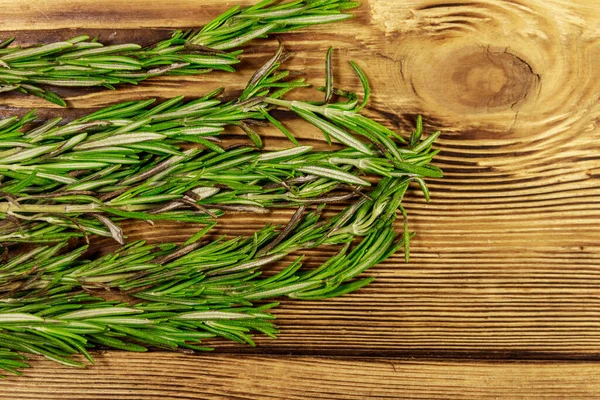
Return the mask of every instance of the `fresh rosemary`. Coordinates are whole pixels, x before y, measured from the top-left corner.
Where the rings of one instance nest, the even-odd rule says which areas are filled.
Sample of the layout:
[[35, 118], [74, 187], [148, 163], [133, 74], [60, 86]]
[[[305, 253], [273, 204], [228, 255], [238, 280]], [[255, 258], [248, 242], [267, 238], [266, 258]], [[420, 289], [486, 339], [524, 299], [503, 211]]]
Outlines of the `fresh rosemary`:
[[110, 89], [119, 84], [133, 84], [160, 75], [190, 75], [207, 73], [213, 70], [234, 71], [234, 65], [240, 62], [239, 56], [243, 50], [236, 50], [251, 40], [278, 33], [287, 32], [314, 25], [342, 21], [353, 16], [342, 11], [359, 6], [358, 2], [338, 0], [298, 0], [281, 3], [275, 0], [265, 0], [253, 6], [244, 8], [235, 6], [218, 17], [199, 30], [175, 31], [169, 39], [145, 48], [137, 44], [105, 45], [86, 35], [78, 36], [69, 40], [25, 48], [18, 46], [9, 46], [15, 39], [11, 38], [0, 43], [0, 92], [16, 91], [40, 97], [59, 105], [66, 106], [65, 101], [56, 92], [42, 87], [104, 87]]
[[[429, 164], [437, 152], [430, 149], [437, 132], [422, 141], [420, 124], [406, 147], [398, 144], [404, 140], [394, 132], [359, 113], [368, 101], [370, 89], [363, 72], [354, 65], [364, 85], [365, 98], [359, 103], [355, 94], [344, 91], [349, 101], [317, 105], [309, 102], [287, 101], [280, 98], [285, 92], [304, 85], [303, 80], [283, 81], [287, 72], [277, 72], [283, 52], [283, 48], [254, 75], [237, 102], [224, 102], [215, 98], [220, 89], [187, 104], [179, 97], [154, 105], [152, 100], [121, 103], [98, 111], [61, 126], [56, 118], [36, 128], [25, 129], [35, 118], [33, 111], [22, 118], [11, 117], [0, 122], [0, 160], [0, 172], [3, 176], [0, 194], [6, 201], [0, 204], [1, 229], [0, 241], [53, 241], [90, 234], [109, 236], [124, 244], [124, 237], [116, 222], [124, 218], [137, 218], [149, 221], [164, 219], [204, 223], [228, 210], [264, 212], [269, 208], [347, 200], [362, 195], [359, 188], [371, 186], [366, 175], [385, 177], [408, 177], [419, 184], [428, 198], [424, 177], [441, 177], [441, 171]], [[314, 151], [306, 145], [275, 152], [258, 152], [249, 147], [225, 149], [213, 142], [226, 125], [242, 126], [257, 147], [263, 147], [260, 137], [250, 126], [263, 119], [277, 127], [298, 146], [296, 138], [270, 114], [272, 106], [293, 111], [321, 129], [328, 140], [332, 137], [349, 148], [338, 151]], [[328, 55], [327, 87], [332, 87], [330, 51]], [[206, 149], [183, 149], [189, 142], [202, 144]], [[371, 144], [358, 140], [357, 135], [365, 137]]]
[[[200, 241], [209, 229], [203, 230], [182, 245], [164, 244], [156, 246], [135, 242], [96, 260], [85, 259], [86, 246], [61, 254], [64, 243], [49, 247], [39, 247], [0, 265], [0, 369], [16, 373], [27, 365], [22, 353], [42, 355], [51, 360], [74, 367], [85, 365], [70, 358], [75, 354], [83, 354], [93, 363], [87, 350], [99, 346], [134, 351], [145, 351], [148, 346], [173, 350], [180, 347], [195, 350], [211, 350], [200, 343], [202, 339], [217, 336], [253, 345], [251, 332], [260, 332], [273, 337], [277, 332], [269, 312], [277, 303], [259, 305], [255, 303], [283, 296], [301, 300], [331, 298], [351, 292], [371, 282], [372, 278], [354, 279], [362, 272], [387, 258], [409, 241], [410, 234], [397, 235], [392, 225], [396, 212], [408, 187], [408, 178], [383, 178], [371, 194], [371, 199], [362, 199], [331, 218], [324, 219], [320, 207], [304, 216], [302, 207], [283, 230], [268, 226], [249, 237], [222, 239], [207, 243]], [[289, 254], [326, 245], [342, 245], [341, 250], [315, 269], [302, 269], [302, 256], [298, 257], [279, 272], [269, 277], [262, 277], [265, 268]], [[83, 292], [95, 288], [118, 290], [130, 297], [127, 301], [108, 301]], [[351, 245], [357, 236], [363, 237], [357, 245]]]
[[[219, 337], [253, 345], [252, 334], [261, 333], [274, 337], [277, 332], [270, 310], [279, 304], [267, 302], [283, 297], [302, 301], [336, 297], [361, 288], [373, 280], [358, 275], [402, 249], [408, 262], [410, 234], [402, 200], [411, 183], [416, 183], [429, 201], [425, 179], [441, 177], [443, 172], [430, 164], [437, 151], [431, 149], [439, 131], [423, 139], [421, 118], [408, 140], [363, 114], [371, 92], [366, 76], [356, 63], [351, 64], [363, 84], [364, 97], [334, 88], [331, 49], [327, 52], [324, 101], [285, 100], [286, 92], [307, 86], [302, 79], [288, 80], [288, 72], [278, 70], [286, 55], [281, 45], [276, 54], [254, 74], [239, 97], [231, 102], [220, 98], [221, 89], [189, 102], [178, 96], [158, 104], [152, 99], [116, 104], [62, 125], [60, 117], [34, 127], [35, 113], [0, 120], [0, 198], [0, 242], [46, 242], [28, 251], [13, 253], [7, 246], [0, 260], [0, 370], [18, 374], [28, 366], [26, 355], [35, 354], [68, 366], [85, 367], [73, 356], [82, 355], [93, 364], [89, 349], [104, 347], [141, 352], [150, 348], [208, 350], [205, 339]], [[351, 17], [343, 12], [359, 3], [336, 0], [298, 0], [280, 4], [267, 0], [249, 8], [233, 8], [197, 32], [175, 32], [171, 39], [142, 50], [138, 45], [104, 46], [82, 35], [69, 41], [23, 49], [9, 46], [10, 40], [0, 45], [0, 91], [18, 90], [65, 105], [60, 96], [37, 85], [111, 87], [123, 83], [136, 83], [155, 75], [203, 73], [215, 68], [232, 71], [241, 51], [232, 50], [255, 38]], [[165, 243], [154, 245], [140, 241], [127, 243], [118, 223], [125, 219], [157, 220], [166, 219], [206, 225], [183, 244]], [[285, 227], [267, 225], [250, 236], [208, 238], [217, 217], [228, 211], [265, 212], [278, 206], [297, 209]], [[342, 145], [323, 152], [300, 144], [294, 135], [274, 116], [277, 109], [293, 113], [321, 130], [326, 140]], [[258, 125], [275, 126], [296, 146], [277, 151], [264, 151]], [[88, 253], [89, 234], [113, 237], [123, 246], [96, 259]], [[334, 246], [338, 252], [314, 269], [303, 267], [303, 251]], [[254, 145], [226, 147], [218, 136], [232, 126], [242, 128]], [[351, 201], [341, 212], [332, 215], [326, 204]], [[88, 244], [74, 248], [71, 238], [84, 236]], [[402, 216], [402, 234], [395, 231], [396, 216]]]

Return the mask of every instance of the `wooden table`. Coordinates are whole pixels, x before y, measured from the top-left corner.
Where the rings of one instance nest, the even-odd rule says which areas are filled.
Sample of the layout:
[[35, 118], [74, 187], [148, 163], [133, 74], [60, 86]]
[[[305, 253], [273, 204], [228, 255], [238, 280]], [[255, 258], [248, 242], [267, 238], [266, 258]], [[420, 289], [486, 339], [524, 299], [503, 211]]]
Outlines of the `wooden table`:
[[[297, 55], [288, 66], [305, 74], [314, 85], [323, 84], [323, 59], [328, 46], [335, 46], [335, 76], [340, 87], [359, 89], [346, 61], [355, 59], [368, 73], [375, 95], [368, 112], [399, 131], [409, 131], [417, 114], [422, 113], [428, 130], [442, 129], [437, 165], [445, 170], [445, 178], [431, 181], [432, 201], [428, 204], [414, 193], [406, 199], [412, 229], [417, 230], [409, 265], [399, 255], [367, 272], [377, 281], [356, 293], [327, 302], [285, 302], [276, 312], [281, 330], [278, 340], [257, 337], [257, 349], [219, 341], [215, 353], [192, 355], [162, 353], [132, 354], [113, 352], [96, 354], [97, 366], [77, 371], [38, 359], [22, 378], [12, 377], [0, 382], [0, 399], [195, 399], [314, 398], [361, 399], [600, 398], [600, 2], [596, 0], [476, 0], [467, 2], [426, 0], [364, 0], [355, 20], [282, 36], [287, 49]], [[254, 1], [184, 0], [157, 1], [145, 0], [91, 1], [81, 0], [0, 0], [0, 36], [16, 35], [21, 43], [62, 38], [85, 32], [114, 42], [137, 41], [149, 42], [167, 36], [170, 29], [200, 26], [234, 4]], [[69, 97], [74, 113], [124, 99], [154, 96], [198, 95], [216, 87], [240, 88], [247, 77], [275, 51], [274, 39], [247, 47], [241, 74], [213, 74], [190, 78], [165, 78], [108, 93], [91, 91]], [[190, 226], [130, 224], [127, 229], [130, 239], [183, 240], [196, 229]], [[56, 115], [64, 111], [24, 96], [2, 97], [3, 116], [36, 106], [42, 115]], [[239, 217], [223, 219], [222, 233], [251, 232], [264, 223], [264, 218]], [[291, 119], [285, 123], [298, 128], [306, 143], [321, 144], [318, 133]], [[270, 149], [286, 145], [275, 133], [266, 140]], [[284, 222], [289, 213], [276, 211], [268, 221]], [[309, 253], [316, 261], [324, 253]]]

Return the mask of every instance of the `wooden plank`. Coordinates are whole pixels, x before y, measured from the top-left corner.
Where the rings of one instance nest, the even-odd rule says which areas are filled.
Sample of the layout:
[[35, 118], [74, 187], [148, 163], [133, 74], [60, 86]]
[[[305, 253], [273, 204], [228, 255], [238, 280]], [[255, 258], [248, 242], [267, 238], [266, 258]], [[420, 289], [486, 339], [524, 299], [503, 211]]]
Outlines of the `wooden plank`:
[[462, 360], [419, 360], [370, 358], [366, 359], [342, 358], [283, 357], [208, 355], [191, 356], [187, 355], [162, 354], [158, 357], [147, 354], [112, 353], [98, 358], [98, 366], [82, 370], [57, 367], [48, 361], [35, 361], [33, 370], [28, 370], [23, 378], [12, 377], [0, 382], [3, 400], [32, 399], [46, 400], [55, 399], [91, 400], [96, 399], [160, 400], [191, 399], [314, 399], [450, 399], [597, 399], [600, 393], [600, 369], [597, 363], [485, 362]]
[[11, 30], [32, 30], [80, 28], [92, 29], [97, 28], [103, 29], [136, 28], [167, 28], [200, 27], [235, 5], [251, 5], [257, 3], [252, 0], [204, 0], [200, 1], [188, 0], [175, 0], [167, 4], [157, 1], [135, 0], [128, 1], [118, 0], [107, 1], [100, 7], [92, 2], [81, 0], [36, 1], [36, 2], [1, 0], [0, 5], [3, 9], [2, 29]]
[[[357, 12], [357, 18], [342, 25], [316, 27], [303, 34], [284, 34], [285, 46], [297, 55], [289, 67], [307, 75], [311, 83], [323, 84], [323, 54], [329, 45], [336, 47], [336, 77], [342, 87], [360, 87], [345, 62], [355, 58], [371, 77], [375, 98], [368, 112], [398, 130], [407, 131], [418, 113], [423, 113], [428, 130], [442, 129], [437, 164], [445, 170], [445, 178], [431, 181], [432, 203], [411, 194], [406, 201], [413, 229], [417, 231], [410, 265], [397, 256], [369, 272], [378, 281], [358, 293], [331, 301], [304, 303], [285, 302], [277, 313], [282, 330], [279, 340], [257, 339], [261, 351], [268, 352], [428, 355], [464, 355], [486, 357], [600, 358], [600, 247], [598, 229], [600, 221], [600, 102], [600, 73], [596, 61], [600, 53], [600, 11], [595, 0], [562, 1], [522, 0], [509, 2], [484, 0], [478, 2], [369, 0]], [[163, 29], [200, 25], [235, 2], [181, 0], [166, 4], [144, 1], [112, 1], [100, 10], [95, 4], [81, 0], [58, 0], [54, 2], [2, 0], [1, 37], [13, 32], [24, 41], [55, 38], [82, 32], [82, 26], [115, 42], [167, 33]], [[222, 84], [240, 89], [244, 80], [276, 48], [272, 39], [263, 47], [248, 47], [240, 74], [219, 73], [186, 79], [165, 78], [111, 92], [92, 91], [70, 97], [73, 105], [86, 110], [119, 100], [151, 96], [198, 95]], [[196, 228], [179, 224], [160, 224], [153, 229], [141, 223], [128, 226], [129, 239], [185, 240]], [[224, 218], [220, 233], [251, 233], [265, 222], [248, 215]], [[64, 112], [23, 96], [0, 98], [7, 110], [42, 106], [47, 116]], [[314, 145], [319, 133], [288, 117], [286, 122]], [[313, 264], [332, 252], [325, 251], [308, 254]], [[270, 222], [284, 222], [289, 214], [275, 211]], [[286, 145], [272, 136], [266, 143], [272, 148]], [[229, 352], [249, 350], [220, 342]], [[55, 33], [52, 29], [73, 28]]]
[[[255, 338], [259, 348], [253, 349], [223, 340], [209, 342], [221, 351], [306, 354], [330, 354], [520, 358], [543, 358], [598, 359], [600, 346], [599, 257], [596, 246], [576, 256], [579, 250], [541, 242], [537, 244], [531, 240], [529, 248], [519, 246], [516, 240], [517, 234], [503, 237], [501, 227], [496, 234], [491, 226], [469, 227], [466, 221], [462, 229], [456, 231], [456, 237], [467, 237], [463, 245], [454, 244], [445, 235], [431, 236], [438, 228], [434, 218], [412, 217], [411, 221], [420, 234], [413, 240], [411, 262], [405, 265], [402, 255], [398, 254], [365, 274], [377, 278], [374, 283], [354, 294], [331, 300], [307, 302], [284, 300], [275, 313], [281, 331], [276, 341], [260, 335]], [[195, 232], [197, 228], [175, 223], [164, 223], [152, 228], [143, 223], [130, 223], [126, 230], [132, 239], [145, 238], [152, 242], [168, 240], [182, 241]], [[254, 217], [226, 216], [215, 234], [250, 234], [262, 225]], [[334, 247], [306, 252], [305, 265], [310, 269], [334, 254]], [[292, 212], [274, 211], [268, 222], [284, 224]], [[96, 243], [98, 252], [104, 252], [116, 247], [108, 238]], [[498, 236], [495, 246], [488, 244], [480, 228]], [[453, 219], [436, 217], [445, 225], [451, 224]]]

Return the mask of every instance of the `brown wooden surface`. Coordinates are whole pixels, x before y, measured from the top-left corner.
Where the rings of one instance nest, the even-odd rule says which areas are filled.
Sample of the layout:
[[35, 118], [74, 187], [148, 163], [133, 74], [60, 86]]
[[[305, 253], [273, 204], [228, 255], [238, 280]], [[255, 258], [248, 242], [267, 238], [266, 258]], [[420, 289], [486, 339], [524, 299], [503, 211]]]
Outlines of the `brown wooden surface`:
[[194, 356], [166, 354], [142, 355], [116, 352], [99, 358], [97, 367], [81, 371], [59, 366], [47, 361], [38, 361], [25, 379], [12, 379], [8, 385], [2, 384], [2, 399], [71, 400], [126, 399], [130, 400], [199, 399], [272, 399], [301, 400], [314, 398], [327, 399], [361, 400], [369, 398], [442, 400], [453, 399], [497, 399], [501, 398], [524, 399], [597, 399], [600, 388], [597, 364], [588, 362], [488, 362], [464, 360], [412, 360], [389, 358], [307, 357], [239, 356], [216, 354]]
[[[307, 75], [311, 84], [323, 84], [323, 58], [328, 45], [336, 47], [336, 77], [341, 87], [359, 88], [346, 62], [354, 59], [367, 71], [375, 94], [368, 112], [398, 130], [408, 131], [417, 113], [423, 113], [428, 129], [442, 129], [437, 164], [447, 173], [443, 179], [431, 182], [432, 202], [427, 204], [417, 195], [406, 198], [412, 229], [417, 231], [410, 265], [397, 256], [367, 272], [378, 279], [371, 286], [351, 295], [324, 302], [285, 302], [276, 312], [282, 333], [276, 341], [258, 337], [256, 350], [220, 341], [214, 343], [221, 354], [190, 356], [153, 353], [133, 356], [112, 351], [98, 356], [98, 365], [85, 371], [75, 371], [37, 360], [24, 377], [0, 382], [1, 398], [312, 398], [368, 398], [600, 398], [600, 346], [600, 3], [596, 0], [513, 0], [509, 1], [364, 0], [355, 20], [282, 36], [287, 49], [297, 55], [288, 66]], [[0, 38], [15, 34], [21, 43], [50, 41], [88, 31], [112, 42], [149, 41], [164, 37], [170, 29], [198, 26], [241, 0], [178, 0], [165, 2], [142, 0], [91, 2], [83, 0], [0, 0]], [[74, 114], [120, 100], [153, 96], [198, 95], [225, 84], [232, 93], [276, 47], [273, 39], [247, 48], [240, 74], [215, 73], [193, 78], [164, 78], [111, 92], [90, 91], [70, 96]], [[130, 224], [127, 229], [130, 239], [182, 240], [195, 231], [193, 226]], [[44, 116], [65, 112], [36, 99], [16, 95], [0, 98], [0, 114], [7, 115], [37, 106]], [[252, 232], [265, 222], [249, 216], [224, 218], [221, 232]], [[286, 120], [308, 143], [318, 144], [319, 134], [296, 121]], [[274, 148], [286, 145], [278, 135], [268, 132], [267, 146]], [[275, 212], [269, 220], [282, 223], [290, 213]], [[312, 262], [325, 258], [327, 251], [309, 253]]]

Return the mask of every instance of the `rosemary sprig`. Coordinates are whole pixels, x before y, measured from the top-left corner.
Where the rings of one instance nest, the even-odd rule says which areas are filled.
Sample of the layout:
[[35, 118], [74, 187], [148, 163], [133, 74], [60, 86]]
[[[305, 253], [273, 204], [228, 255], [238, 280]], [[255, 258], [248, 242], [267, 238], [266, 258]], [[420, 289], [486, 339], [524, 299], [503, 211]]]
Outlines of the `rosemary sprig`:
[[[31, 164], [31, 160], [40, 160], [86, 151], [110, 153], [135, 159], [135, 155], [145, 152], [156, 154], [181, 154], [177, 146], [182, 143], [199, 143], [219, 151], [218, 146], [211, 146], [211, 140], [232, 125], [248, 127], [256, 120], [264, 120], [264, 99], [268, 97], [279, 98], [289, 91], [306, 85], [303, 79], [287, 80], [288, 71], [276, 72], [281, 63], [279, 51], [273, 67], [249, 82], [241, 98], [236, 101], [229, 101], [217, 97], [223, 92], [223, 88], [215, 90], [195, 100], [185, 102], [183, 96], [173, 98], [156, 105], [156, 99], [122, 102], [107, 107], [61, 125], [61, 117], [53, 119], [33, 129], [29, 127], [38, 119], [34, 109], [21, 118], [13, 117], [0, 120], [0, 163], [13, 165], [17, 163], [25, 165]], [[251, 136], [258, 148], [263, 146], [261, 140]]]
[[66, 106], [65, 101], [56, 92], [40, 87], [86, 87], [99, 86], [111, 89], [120, 84], [134, 84], [158, 75], [190, 75], [206, 73], [213, 70], [234, 71], [234, 65], [240, 62], [239, 56], [243, 50], [236, 50], [255, 38], [263, 38], [271, 34], [293, 31], [313, 25], [342, 21], [353, 16], [342, 11], [359, 6], [357, 2], [338, 0], [298, 0], [281, 3], [274, 0], [267, 0], [250, 7], [235, 6], [218, 17], [199, 30], [175, 31], [170, 38], [147, 48], [134, 44], [105, 45], [86, 35], [78, 36], [69, 40], [25, 48], [9, 45], [14, 38], [4, 41], [0, 47], [0, 92], [16, 91], [40, 97], [58, 105]]
[[[62, 364], [78, 367], [84, 366], [70, 357], [74, 354], [83, 354], [92, 361], [86, 350], [98, 345], [132, 351], [145, 351], [148, 346], [173, 350], [181, 347], [205, 351], [199, 340], [212, 336], [219, 336], [253, 345], [250, 332], [261, 332], [273, 337], [277, 331], [271, 323], [272, 315], [267, 311], [278, 303], [256, 306], [253, 302], [285, 296], [300, 300], [329, 298], [349, 293], [371, 282], [371, 278], [354, 280], [360, 273], [390, 256], [407, 241], [408, 237], [398, 237], [391, 226], [399, 203], [407, 188], [407, 178], [384, 178], [373, 192], [373, 200], [363, 199], [329, 220], [322, 221], [319, 209], [298, 220], [301, 210], [282, 232], [278, 233], [270, 226], [250, 237], [219, 240], [206, 244], [199, 241], [207, 230], [201, 231], [182, 246], [163, 244], [156, 248], [139, 241], [97, 260], [83, 260], [84, 247], [65, 254], [57, 254], [62, 246], [41, 247], [0, 265], [0, 293], [4, 293], [0, 306], [0, 349], [0, 367], [13, 373], [27, 364], [13, 352], [39, 354]], [[340, 251], [314, 270], [302, 270], [301, 256], [272, 277], [261, 278], [264, 267], [293, 252], [330, 244], [344, 244]], [[146, 302], [137, 305], [107, 301], [72, 291], [79, 287], [89, 289], [95, 287], [116, 288]], [[360, 243], [350, 249], [355, 236], [364, 236]]]
[[95, 362], [87, 350], [99, 347], [105, 347], [135, 352], [144, 352], [150, 347], [173, 351], [182, 348], [198, 351], [213, 350], [201, 344], [202, 339], [219, 336], [240, 342], [253, 344], [250, 332], [261, 332], [273, 337], [278, 331], [272, 324], [273, 317], [267, 310], [277, 304], [255, 307], [239, 307], [233, 310], [225, 306], [208, 307], [149, 303], [136, 305], [105, 300], [82, 293], [60, 293], [40, 299], [20, 299], [8, 307], [4, 307], [0, 316], [0, 367], [6, 371], [19, 374], [18, 369], [28, 367], [24, 354], [42, 355], [48, 359], [67, 366], [83, 368], [85, 364], [71, 358], [76, 354], [83, 354], [90, 363]]
[[[2, 195], [10, 200], [0, 204], [0, 213], [12, 227], [5, 226], [4, 234], [0, 236], [1, 241], [16, 241], [57, 240], [54, 236], [35, 234], [41, 228], [38, 223], [32, 233], [21, 224], [13, 224], [17, 220], [42, 222], [74, 229], [66, 235], [87, 233], [113, 237], [123, 243], [123, 236], [116, 224], [120, 219], [129, 218], [149, 220], [174, 220], [203, 223], [229, 209], [254, 212], [267, 212], [268, 208], [344, 201], [363, 195], [360, 190], [371, 185], [367, 177], [404, 176], [421, 184], [426, 193], [424, 178], [420, 173], [424, 163], [430, 161], [434, 153], [427, 150], [419, 154], [419, 163], [404, 162], [409, 168], [397, 169], [390, 160], [380, 155], [367, 156], [352, 149], [327, 152], [314, 151], [308, 146], [273, 152], [260, 152], [248, 147], [238, 148], [221, 153], [210, 150], [193, 149], [184, 151], [183, 156], [159, 157], [141, 164], [136, 168], [108, 165], [103, 168], [104, 174], [93, 171], [54, 191], [39, 194], [33, 179], [29, 180], [29, 186], [20, 180], [18, 193], [8, 186]], [[111, 216], [110, 220], [98, 219], [100, 213]], [[34, 171], [44, 171], [42, 167], [36, 166]]]
[[[154, 107], [152, 100], [122, 103], [103, 109], [62, 126], [55, 119], [32, 130], [23, 129], [35, 116], [31, 113], [20, 119], [10, 118], [0, 123], [0, 146], [7, 149], [0, 153], [0, 171], [4, 176], [0, 193], [7, 201], [0, 204], [0, 214], [5, 220], [0, 241], [56, 241], [72, 236], [95, 234], [111, 236], [123, 244], [124, 238], [116, 222], [124, 218], [136, 218], [150, 221], [164, 219], [204, 223], [228, 209], [262, 212], [268, 207], [347, 200], [358, 195], [358, 188], [370, 186], [364, 175], [408, 177], [418, 182], [428, 196], [424, 178], [441, 176], [441, 172], [428, 164], [436, 153], [430, 149], [437, 133], [422, 141], [411, 137], [411, 145], [401, 147], [393, 140], [395, 133], [359, 113], [368, 99], [369, 87], [363, 72], [357, 70], [365, 86], [365, 99], [359, 107], [354, 94], [349, 102], [320, 105], [278, 99], [284, 92], [305, 84], [300, 80], [282, 82], [287, 73], [277, 73], [283, 52], [281, 46], [276, 55], [253, 76], [237, 102], [222, 102], [214, 97], [221, 91], [215, 91], [197, 100], [182, 105], [182, 98], [174, 98]], [[332, 123], [313, 114], [308, 120], [322, 129], [326, 138], [333, 136], [351, 148], [336, 152], [317, 152], [302, 146], [278, 152], [260, 153], [248, 148], [224, 149], [212, 142], [227, 124], [246, 126], [253, 120], [264, 118], [278, 127], [297, 144], [292, 134], [270, 115], [267, 107], [269, 103], [290, 108], [305, 117], [307, 112], [319, 112]], [[206, 150], [184, 150], [185, 141], [203, 144]], [[376, 144], [364, 143], [355, 137], [357, 132]], [[258, 134], [250, 136], [257, 146], [262, 144]], [[332, 87], [332, 73], [327, 71], [327, 87]], [[331, 70], [330, 51], [327, 66]], [[100, 214], [112, 214], [110, 219]]]
[[[92, 288], [97, 284], [99, 288], [115, 287], [125, 291], [143, 288], [143, 294], [152, 288], [152, 293], [159, 294], [162, 290], [155, 290], [154, 286], [157, 282], [170, 288], [168, 293], [173, 293], [172, 286], [184, 282], [191, 282], [200, 277], [214, 277], [237, 273], [250, 276], [262, 265], [278, 260], [295, 251], [303, 251], [326, 244], [349, 243], [356, 236], [368, 235], [374, 227], [382, 225], [377, 218], [386, 215], [386, 223], [394, 219], [394, 213], [408, 187], [408, 178], [384, 178], [372, 192], [372, 199], [364, 199], [332, 218], [323, 220], [319, 209], [293, 221], [293, 227], [287, 231], [283, 239], [273, 226], [267, 226], [248, 238], [234, 238], [227, 241], [220, 239], [209, 244], [198, 242], [211, 229], [211, 225], [201, 231], [181, 249], [175, 250], [171, 244], [159, 247], [147, 246], [142, 242], [130, 243], [118, 252], [74, 268], [71, 262], [82, 255], [88, 247], [81, 247], [67, 254], [55, 257], [65, 243], [49, 247], [39, 247], [31, 252], [0, 267], [0, 285], [14, 287], [16, 278], [19, 283], [17, 287], [22, 287], [23, 280], [27, 280], [29, 288], [50, 289], [48, 285], [62, 284]], [[186, 292], [198, 290], [194, 285], [188, 287]], [[35, 275], [35, 281], [31, 280], [31, 274]], [[395, 202], [393, 196], [399, 197]]]
[[[352, 67], [360, 79], [364, 92], [364, 98], [360, 103], [355, 93], [344, 91], [337, 91], [341, 96], [349, 99], [345, 102], [340, 101], [334, 103], [330, 101], [333, 90], [333, 75], [331, 71], [331, 48], [327, 55], [326, 70], [326, 87], [320, 89], [326, 92], [326, 99], [325, 104], [265, 97], [264, 102], [292, 111], [321, 130], [330, 144], [331, 138], [368, 156], [375, 154], [374, 149], [369, 147], [355, 136], [361, 136], [370, 142], [400, 170], [418, 172], [421, 176], [438, 178], [442, 176], [441, 170], [433, 166], [425, 166], [431, 159], [421, 153], [430, 150], [432, 145], [440, 135], [439, 131], [428, 136], [425, 140], [421, 140], [422, 128], [422, 122], [418, 123], [417, 130], [412, 133], [408, 146], [401, 148], [394, 141], [404, 143], [405, 139], [393, 131], [379, 123], [365, 116], [360, 112], [367, 106], [371, 91], [367, 77], [360, 67], [356, 63], [351, 62]], [[399, 176], [397, 172], [391, 172], [390, 176]]]

